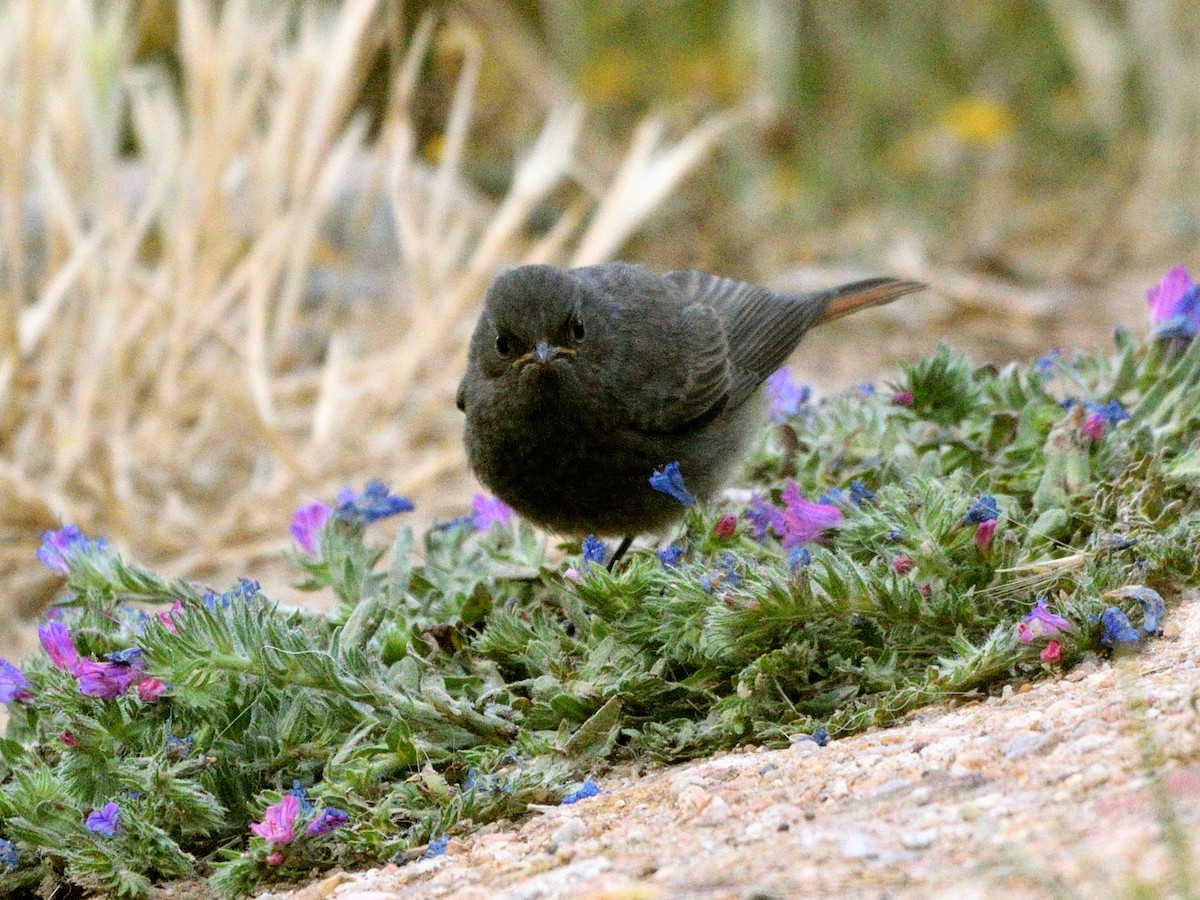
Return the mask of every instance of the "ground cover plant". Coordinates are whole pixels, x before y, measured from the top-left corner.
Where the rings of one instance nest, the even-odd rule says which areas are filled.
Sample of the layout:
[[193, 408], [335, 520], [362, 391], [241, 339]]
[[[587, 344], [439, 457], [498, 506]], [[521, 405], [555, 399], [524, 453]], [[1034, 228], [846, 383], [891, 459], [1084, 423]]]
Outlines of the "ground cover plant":
[[[1195, 543], [1200, 525], [1200, 350], [1196, 286], [1177, 268], [1150, 292], [1152, 335], [1144, 342], [1119, 331], [1109, 352], [1051, 354], [1034, 363], [975, 369], [948, 348], [910, 365], [886, 389], [865, 386], [815, 404], [784, 370], [768, 383], [772, 416], [732, 494], [708, 507], [689, 505], [683, 532], [669, 545], [636, 549], [609, 573], [604, 544], [592, 536], [558, 560], [541, 537], [493, 498], [477, 497], [473, 512], [416, 536], [404, 527], [389, 548], [372, 540], [372, 524], [412, 508], [379, 482], [297, 510], [290, 527], [305, 587], [337, 597], [330, 614], [282, 607], [249, 578], [220, 593], [182, 579], [166, 580], [70, 525], [46, 534], [38, 557], [66, 579], [63, 592], [39, 630], [43, 650], [22, 665], [0, 665], [0, 698], [9, 703], [9, 730], [0, 744], [0, 891], [52, 894], [65, 884], [122, 896], [144, 896], [157, 880], [203, 875], [225, 897], [336, 865], [360, 866], [445, 852], [447, 836], [546, 803], [590, 795], [614, 760], [682, 760], [746, 742], [824, 741], [896, 720], [921, 704], [958, 699], [1065, 669], [1086, 654], [1131, 652], [1163, 628], [1164, 597], [1197, 580]], [[677, 467], [667, 464], [646, 483], [692, 503]]]

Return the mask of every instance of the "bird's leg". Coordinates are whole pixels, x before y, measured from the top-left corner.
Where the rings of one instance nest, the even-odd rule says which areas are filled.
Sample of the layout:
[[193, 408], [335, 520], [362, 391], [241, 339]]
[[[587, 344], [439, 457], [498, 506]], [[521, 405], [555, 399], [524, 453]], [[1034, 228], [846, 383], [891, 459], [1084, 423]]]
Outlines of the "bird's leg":
[[633, 535], [626, 535], [619, 544], [610, 561], [608, 562], [606, 567], [609, 572], [612, 572], [617, 562], [623, 555], [632, 543]]

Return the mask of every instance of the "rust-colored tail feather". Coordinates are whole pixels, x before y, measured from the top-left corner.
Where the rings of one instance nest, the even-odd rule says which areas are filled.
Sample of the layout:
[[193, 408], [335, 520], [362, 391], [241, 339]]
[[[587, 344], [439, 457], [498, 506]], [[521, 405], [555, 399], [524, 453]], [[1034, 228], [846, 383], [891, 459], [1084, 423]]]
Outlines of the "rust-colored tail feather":
[[852, 283], [835, 289], [835, 295], [828, 308], [815, 324], [823, 324], [840, 318], [864, 308], [887, 304], [905, 295], [928, 287], [925, 283], [887, 278], [877, 278]]

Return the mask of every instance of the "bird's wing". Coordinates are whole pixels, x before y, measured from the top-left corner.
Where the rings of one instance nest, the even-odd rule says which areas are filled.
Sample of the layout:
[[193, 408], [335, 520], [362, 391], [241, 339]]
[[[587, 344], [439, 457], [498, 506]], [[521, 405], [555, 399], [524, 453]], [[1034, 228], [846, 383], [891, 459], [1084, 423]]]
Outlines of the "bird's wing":
[[679, 333], [669, 346], [662, 348], [663, 354], [659, 361], [662, 366], [673, 369], [681, 374], [664, 394], [660, 380], [653, 380], [655, 391], [645, 392], [632, 391], [627, 396], [634, 429], [654, 433], [680, 433], [698, 427], [719, 415], [729, 402], [730, 373], [726, 335], [720, 316], [713, 308], [702, 304], [689, 304], [683, 309], [679, 324]]
[[884, 278], [866, 280], [819, 292], [802, 295], [779, 294], [762, 287], [693, 270], [669, 272], [664, 277], [684, 293], [687, 301], [712, 308], [722, 321], [728, 348], [730, 375], [729, 404], [736, 405], [743, 402], [762, 381], [784, 363], [807, 330], [820, 323], [843, 316], [862, 308], [889, 302], [924, 285]]

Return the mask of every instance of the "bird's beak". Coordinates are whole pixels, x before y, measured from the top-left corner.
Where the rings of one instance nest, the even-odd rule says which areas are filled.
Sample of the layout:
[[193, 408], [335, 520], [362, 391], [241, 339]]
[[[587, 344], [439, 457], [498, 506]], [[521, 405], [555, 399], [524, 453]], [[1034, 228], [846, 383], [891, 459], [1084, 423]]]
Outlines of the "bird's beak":
[[513, 361], [513, 368], [519, 368], [531, 362], [537, 362], [541, 364], [547, 364], [560, 357], [569, 357], [575, 355], [575, 349], [565, 348], [552, 345], [545, 341], [539, 341], [532, 350]]

